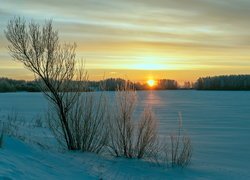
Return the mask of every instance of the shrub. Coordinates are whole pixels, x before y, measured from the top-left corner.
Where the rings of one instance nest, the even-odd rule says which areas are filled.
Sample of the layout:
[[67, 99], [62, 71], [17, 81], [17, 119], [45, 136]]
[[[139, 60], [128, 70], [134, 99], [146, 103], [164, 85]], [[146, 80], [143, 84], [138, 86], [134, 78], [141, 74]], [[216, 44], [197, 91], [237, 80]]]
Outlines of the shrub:
[[155, 117], [150, 108], [145, 108], [143, 113], [141, 119], [138, 124], [136, 144], [135, 151], [136, 149], [136, 154], [137, 158], [141, 158], [145, 156], [152, 157], [157, 150], [158, 148], [157, 143], [156, 143], [158, 139], [157, 134], [156, 125], [156, 121]]
[[[99, 153], [103, 150], [104, 146], [107, 144], [108, 136], [108, 132], [106, 127], [107, 125], [107, 110], [108, 112], [106, 101], [106, 97], [102, 94], [98, 97], [94, 97], [95, 94], [88, 92], [84, 92], [80, 97], [68, 113], [68, 118], [67, 116], [69, 128], [72, 132], [72, 142], [74, 146], [79, 150], [83, 151]], [[49, 119], [48, 117], [49, 126], [58, 141], [61, 145], [65, 146], [64, 135], [63, 130], [64, 130], [61, 126], [61, 121], [55, 116], [53, 108], [49, 115]]]
[[191, 139], [190, 137], [186, 135], [182, 135], [183, 128], [182, 127], [182, 117], [180, 113], [179, 115], [179, 124], [177, 132], [171, 134], [170, 137], [170, 145], [166, 145], [165, 148], [165, 158], [169, 164], [173, 167], [184, 167], [190, 164], [191, 159], [192, 155], [192, 148]]
[[116, 111], [112, 113], [111, 120], [109, 123], [110, 134], [109, 135], [110, 142], [108, 146], [110, 151], [112, 155], [118, 156], [122, 156], [128, 158], [138, 158], [138, 159], [146, 157], [150, 157], [157, 148], [156, 144], [157, 138], [156, 124], [156, 120], [152, 112], [149, 108], [146, 108], [143, 113], [140, 120], [136, 122], [133, 117], [136, 103], [136, 93], [133, 88], [132, 88], [127, 85], [123, 86], [125, 87], [119, 89], [116, 93], [116, 101], [114, 111]]

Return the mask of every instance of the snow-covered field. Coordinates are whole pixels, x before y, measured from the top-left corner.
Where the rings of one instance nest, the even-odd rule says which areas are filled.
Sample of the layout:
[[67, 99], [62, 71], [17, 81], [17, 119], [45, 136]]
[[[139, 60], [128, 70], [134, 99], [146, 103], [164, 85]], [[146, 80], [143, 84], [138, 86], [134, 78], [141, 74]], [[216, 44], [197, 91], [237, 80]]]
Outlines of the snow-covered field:
[[[191, 165], [184, 169], [158, 167], [157, 165], [152, 164], [136, 160], [117, 159], [108, 157], [103, 157], [88, 153], [68, 152], [59, 152], [55, 149], [40, 148], [39, 145], [28, 144], [16, 139], [8, 137], [5, 140], [3, 149], [0, 149], [0, 179], [101, 179], [197, 179], [250, 179], [250, 140], [250, 92], [238, 91], [151, 91], [146, 92], [138, 92], [139, 99], [137, 109], [138, 112], [142, 111], [144, 107], [148, 105], [152, 107], [160, 123], [158, 123], [160, 135], [164, 135], [168, 134], [177, 127], [178, 123], [177, 118], [180, 111], [183, 117], [183, 125], [187, 133], [191, 136], [193, 145], [193, 155]], [[32, 136], [34, 141], [44, 141], [50, 144], [54, 142], [52, 137], [46, 129], [38, 121], [43, 115], [47, 108], [47, 103], [41, 93], [5, 93], [0, 95], [0, 120], [6, 120], [10, 114], [16, 114], [24, 123], [20, 123], [20, 127], [25, 129], [26, 135]], [[114, 92], [108, 92], [109, 96], [113, 96]]]

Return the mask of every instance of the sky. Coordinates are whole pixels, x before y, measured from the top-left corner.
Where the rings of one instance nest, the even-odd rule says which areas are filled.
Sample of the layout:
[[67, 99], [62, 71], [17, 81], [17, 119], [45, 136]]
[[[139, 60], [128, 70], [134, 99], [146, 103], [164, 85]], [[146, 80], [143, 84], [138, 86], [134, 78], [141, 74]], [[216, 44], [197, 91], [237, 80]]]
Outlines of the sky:
[[14, 61], [10, 56], [7, 48], [8, 44], [4, 33], [8, 20], [16, 16], [21, 16], [28, 20], [32, 19], [42, 24], [47, 19], [52, 19], [55, 27], [59, 32], [61, 42], [77, 42], [77, 58], [84, 59], [86, 68], [89, 73], [89, 78], [95, 80], [112, 77], [118, 77], [136, 81], [143, 81], [162, 78], [175, 79], [181, 82], [186, 81], [194, 81], [201, 76], [209, 76], [227, 74], [250, 74], [250, 0], [244, 0], [0, 0], [0, 76], [18, 79], [33, 79], [33, 74], [24, 68], [22, 64]]

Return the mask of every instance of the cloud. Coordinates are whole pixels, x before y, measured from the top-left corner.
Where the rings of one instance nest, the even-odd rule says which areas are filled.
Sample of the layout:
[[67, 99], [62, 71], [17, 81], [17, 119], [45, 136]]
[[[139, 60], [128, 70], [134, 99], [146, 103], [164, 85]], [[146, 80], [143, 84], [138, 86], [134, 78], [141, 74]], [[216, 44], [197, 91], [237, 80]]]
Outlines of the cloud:
[[[45, 0], [41, 1], [35, 0], [10, 0], [1, 2], [0, 11], [0, 51], [3, 55], [0, 58], [7, 59], [8, 54], [4, 49], [7, 45], [3, 32], [5, 26], [8, 20], [15, 15], [22, 16], [28, 19], [34, 19], [42, 23], [46, 19], [53, 18], [56, 29], [58, 29], [63, 41], [75, 41], [78, 45], [78, 55], [86, 58], [90, 68], [116, 69], [121, 67], [128, 68], [127, 64], [138, 64], [142, 63], [144, 57], [156, 56], [155, 64], [170, 64], [191, 69], [195, 66], [210, 67], [216, 66], [225, 68], [234, 67], [237, 63], [241, 66], [250, 67], [250, 62], [248, 59], [250, 56], [250, 23], [249, 19], [250, 15], [250, 0], [148, 0], [70, 0]], [[4, 61], [0, 60], [0, 65]]]

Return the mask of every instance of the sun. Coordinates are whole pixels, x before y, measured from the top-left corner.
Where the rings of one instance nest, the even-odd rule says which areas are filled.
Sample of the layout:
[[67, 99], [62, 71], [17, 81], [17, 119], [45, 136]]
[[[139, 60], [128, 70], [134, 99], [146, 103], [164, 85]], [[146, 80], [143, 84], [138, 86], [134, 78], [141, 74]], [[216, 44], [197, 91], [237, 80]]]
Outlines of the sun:
[[155, 80], [151, 79], [147, 81], [148, 86], [151, 87], [155, 86], [156, 83]]

